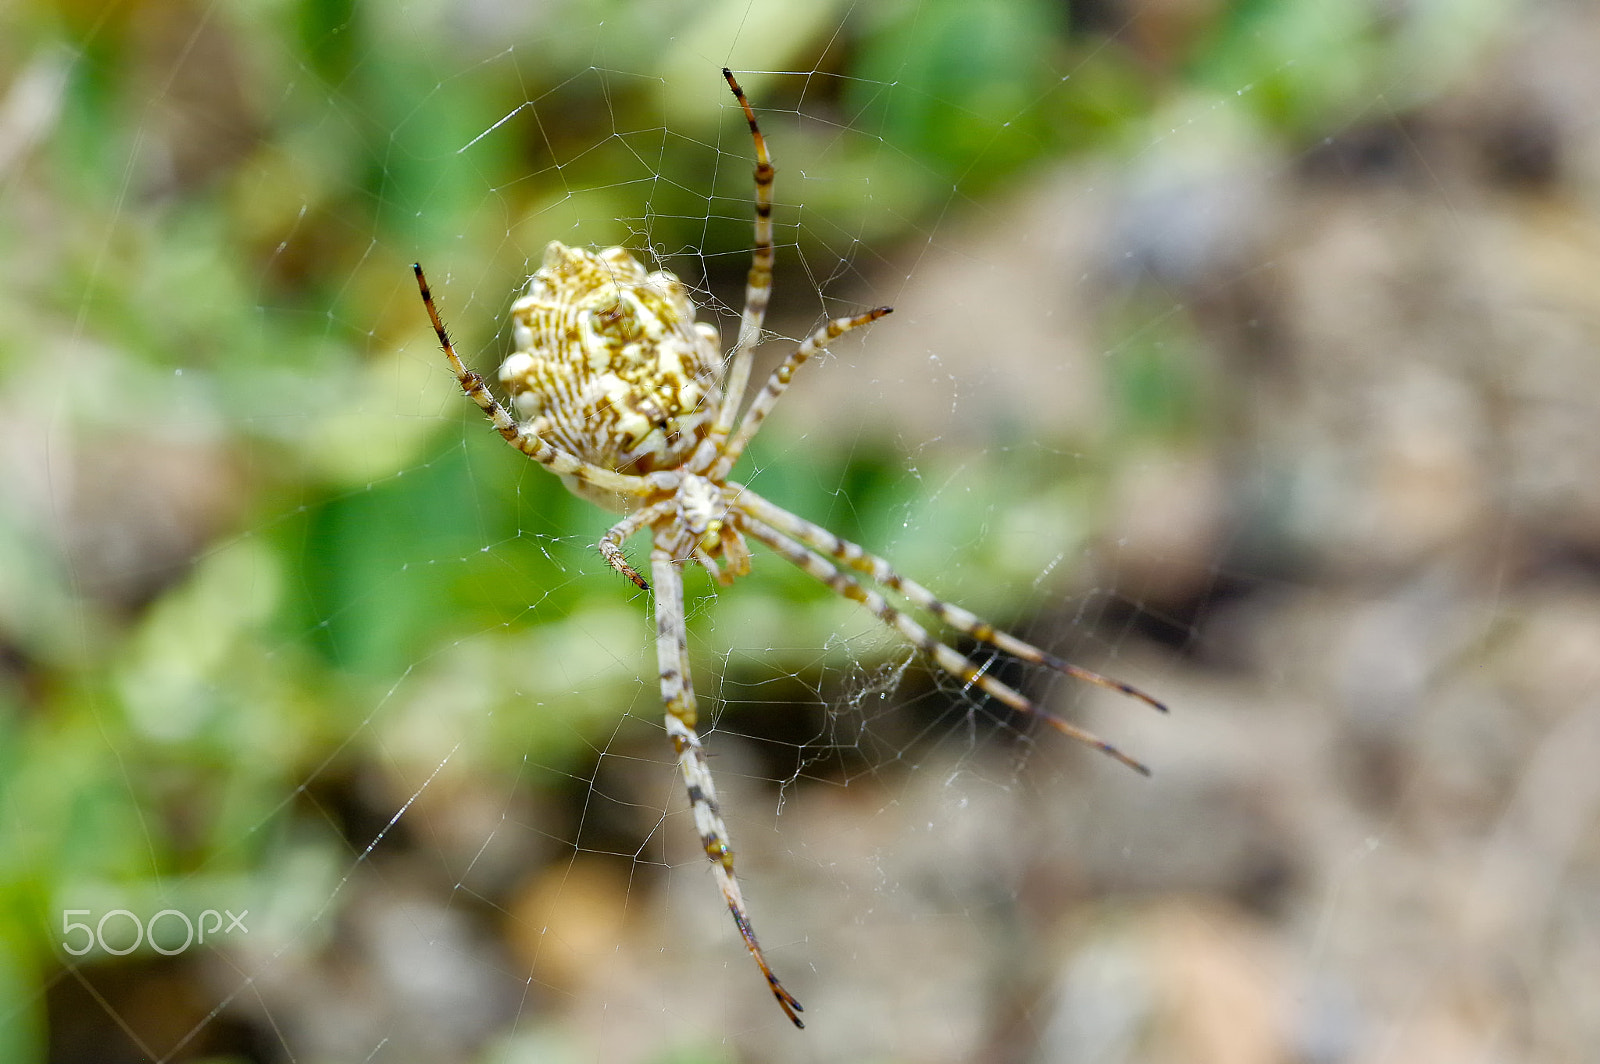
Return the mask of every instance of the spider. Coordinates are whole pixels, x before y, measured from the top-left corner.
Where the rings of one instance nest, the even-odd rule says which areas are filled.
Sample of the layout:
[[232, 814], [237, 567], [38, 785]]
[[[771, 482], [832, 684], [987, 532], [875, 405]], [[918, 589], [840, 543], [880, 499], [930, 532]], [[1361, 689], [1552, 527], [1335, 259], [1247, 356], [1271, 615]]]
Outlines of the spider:
[[[420, 263], [413, 268], [425, 308], [457, 382], [510, 445], [557, 474], [574, 493], [623, 515], [597, 545], [610, 565], [654, 598], [657, 658], [665, 721], [703, 848], [739, 933], [785, 1015], [800, 1028], [802, 1006], [774, 974], [758, 942], [734, 869], [734, 857], [697, 727], [697, 704], [689, 669], [682, 569], [697, 562], [723, 586], [750, 572], [749, 536], [844, 597], [857, 601], [931, 658], [936, 667], [1015, 710], [1040, 718], [1067, 735], [1148, 776], [1148, 768], [1102, 739], [1049, 712], [934, 636], [866, 583], [889, 589], [951, 628], [1012, 657], [1136, 698], [1164, 712], [1166, 706], [1137, 688], [1064, 661], [939, 598], [865, 549], [771, 503], [728, 475], [799, 367], [840, 337], [890, 314], [889, 306], [825, 322], [794, 349], [738, 417], [770, 297], [774, 256], [772, 213], [775, 169], [752, 107], [731, 71], [721, 71], [748, 123], [755, 154], [754, 246], [737, 340], [724, 364], [715, 327], [696, 321], [696, 309], [680, 279], [665, 270], [650, 273], [622, 246], [593, 252], [551, 241], [525, 295], [511, 306], [515, 350], [499, 367], [499, 378], [520, 421], [494, 398], [482, 378], [462, 363], [443, 324]], [[623, 541], [647, 529], [651, 538], [649, 582], [623, 556]]]

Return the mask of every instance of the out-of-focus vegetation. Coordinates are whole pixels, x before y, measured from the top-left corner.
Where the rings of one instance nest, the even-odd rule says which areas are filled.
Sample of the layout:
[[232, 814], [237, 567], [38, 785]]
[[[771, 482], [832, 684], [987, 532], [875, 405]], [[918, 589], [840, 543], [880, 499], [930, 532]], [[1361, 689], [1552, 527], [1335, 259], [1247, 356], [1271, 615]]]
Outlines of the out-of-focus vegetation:
[[[1422, 6], [1255, 1], [1157, 5], [962, 2], [710, 4], [71, 3], [32, 0], [0, 14], [0, 704], [0, 1060], [92, 1059], [93, 1045], [118, 1041], [106, 1016], [139, 1014], [137, 990], [102, 1009], [81, 988], [128, 971], [130, 986], [217, 986], [145, 945], [123, 958], [63, 953], [62, 911], [252, 909], [254, 961], [332, 937], [357, 858], [435, 773], [466, 789], [481, 774], [536, 793], [580, 792], [622, 715], [656, 716], [645, 607], [589, 550], [608, 519], [501, 445], [444, 373], [406, 267], [424, 261], [462, 349], [486, 372], [504, 350], [503, 311], [549, 238], [652, 252], [724, 308], [737, 308], [749, 237], [749, 142], [717, 71], [738, 68], [780, 160], [778, 328], [795, 335], [828, 307], [900, 285], [885, 263], [1069, 158], [1159, 157], [1166, 127], [1218, 119], [1219, 138], [1272, 144], [1290, 158], [1375, 108], [1411, 108], [1445, 87], [1504, 15], [1491, 3]], [[937, 571], [975, 605], [1009, 620], [1040, 603], [1033, 579], [1095, 538], [1110, 466], [1213, 429], [1223, 405], [1194, 362], [1195, 329], [1159, 305], [1160, 283], [1106, 313], [1108, 429], [1096, 440], [1069, 424], [1036, 448], [1072, 457], [1055, 467], [1015, 460], [1001, 429], [975, 452], [907, 470], [901, 440], [867, 425], [774, 425], [753, 454], [765, 495]], [[811, 683], [846, 609], [804, 578], [766, 566], [721, 604], [719, 627]], [[277, 1059], [285, 1049], [254, 1050], [235, 1004], [199, 994], [140, 1030], [154, 1059]], [[1035, 548], [988, 549], [1001, 499], [1026, 499], [1059, 536]], [[466, 878], [473, 856], [430, 836], [450, 884]], [[707, 670], [700, 683], [712, 700], [740, 690]], [[957, 474], [983, 492], [927, 490]]]

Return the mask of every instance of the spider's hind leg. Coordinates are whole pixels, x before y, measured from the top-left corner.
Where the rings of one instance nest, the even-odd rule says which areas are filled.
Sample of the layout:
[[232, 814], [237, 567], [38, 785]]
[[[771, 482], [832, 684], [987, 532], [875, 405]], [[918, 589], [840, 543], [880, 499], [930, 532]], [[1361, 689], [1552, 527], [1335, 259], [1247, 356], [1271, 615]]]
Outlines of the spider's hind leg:
[[713, 478], [725, 478], [763, 423], [765, 418], [789, 385], [795, 372], [808, 360], [827, 349], [827, 345], [847, 333], [876, 321], [893, 312], [893, 307], [882, 306], [858, 315], [833, 319], [820, 326], [808, 337], [772, 372], [763, 388], [751, 402], [737, 430], [722, 450], [712, 473]]
[[599, 492], [630, 496], [644, 495], [656, 488], [650, 478], [623, 474], [598, 466], [549, 443], [535, 432], [525, 430], [494, 397], [482, 377], [467, 367], [457, 353], [440, 315], [430, 286], [419, 262], [412, 266], [422, 302], [450, 367], [463, 391], [485, 414], [494, 428], [508, 444], [561, 476], [572, 478], [578, 483]]
[[757, 156], [753, 174], [755, 190], [754, 223], [754, 243], [739, 331], [724, 380], [724, 392], [709, 439], [714, 447], [719, 445], [733, 429], [738, 408], [743, 399], [750, 373], [752, 348], [758, 344], [770, 299], [775, 255], [772, 218], [775, 171], [765, 138], [760, 129], [755, 113], [737, 80], [727, 67], [721, 71], [745, 116]]

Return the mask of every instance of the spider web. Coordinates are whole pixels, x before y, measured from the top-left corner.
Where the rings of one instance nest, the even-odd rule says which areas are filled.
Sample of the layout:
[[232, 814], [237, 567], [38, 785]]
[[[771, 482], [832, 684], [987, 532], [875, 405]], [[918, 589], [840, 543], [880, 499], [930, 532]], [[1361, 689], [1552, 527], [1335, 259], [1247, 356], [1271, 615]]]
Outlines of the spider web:
[[[7, 901], [0, 959], [0, 1059], [60, 1061], [1036, 1060], [1166, 1061], [1570, 1060], [1600, 1041], [1597, 800], [1600, 500], [1593, 486], [1600, 202], [1599, 18], [1576, 4], [965, 4], [367, 5], [350, 3], [19, 6], [0, 56], [0, 259], [7, 267], [0, 597]], [[407, 269], [422, 260], [462, 355], [486, 374], [508, 350], [507, 310], [549, 241], [626, 248], [691, 285], [703, 317], [734, 335], [751, 241], [751, 142], [721, 66], [749, 92], [777, 164], [777, 282], [756, 381], [824, 317], [892, 303], [896, 313], [802, 370], [734, 476], [1050, 652], [1137, 684], [1175, 707], [1170, 717], [950, 638], [989, 672], [1153, 765], [1146, 781], [937, 672], [873, 618], [758, 548], [754, 574], [725, 590], [689, 572], [687, 606], [702, 725], [757, 933], [810, 1024], [797, 1034], [773, 1006], [712, 885], [662, 729], [649, 604], [592, 550], [610, 519], [497, 441], [443, 367]], [[220, 916], [203, 944], [181, 934], [205, 912]]]

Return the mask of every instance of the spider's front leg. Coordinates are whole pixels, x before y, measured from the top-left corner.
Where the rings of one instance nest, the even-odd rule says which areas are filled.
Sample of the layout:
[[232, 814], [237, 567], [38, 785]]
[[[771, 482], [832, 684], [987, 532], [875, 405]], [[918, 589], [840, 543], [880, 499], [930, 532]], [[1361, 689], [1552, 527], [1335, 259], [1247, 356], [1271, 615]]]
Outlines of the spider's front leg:
[[[862, 586], [860, 582], [750, 512], [740, 523], [744, 531], [841, 596], [860, 603], [932, 659], [937, 668], [967, 684], [974, 685], [1012, 709], [1043, 719], [1062, 733], [1109, 756], [1148, 777], [1151, 769], [1106, 741], [1047, 710], [989, 674], [980, 666], [939, 640], [876, 591]], [[1131, 686], [1070, 666], [1072, 674], [1142, 699], [1164, 709], [1162, 705]], [[741, 504], [754, 508], [755, 495], [746, 491]], [[772, 507], [772, 514], [794, 517]]]
[[680, 565], [664, 547], [657, 546], [652, 549], [651, 568], [656, 598], [657, 644], [660, 684], [666, 712], [665, 723], [685, 782], [695, 824], [720, 889], [741, 936], [783, 1011], [797, 1027], [805, 1027], [798, 1014], [804, 1008], [782, 985], [769, 966], [756, 937], [734, 871], [734, 857], [718, 804], [711, 772], [697, 730], [697, 706], [688, 664], [687, 637]]

